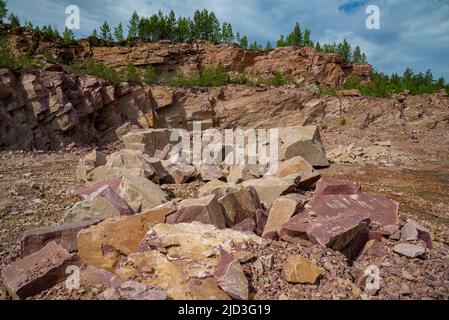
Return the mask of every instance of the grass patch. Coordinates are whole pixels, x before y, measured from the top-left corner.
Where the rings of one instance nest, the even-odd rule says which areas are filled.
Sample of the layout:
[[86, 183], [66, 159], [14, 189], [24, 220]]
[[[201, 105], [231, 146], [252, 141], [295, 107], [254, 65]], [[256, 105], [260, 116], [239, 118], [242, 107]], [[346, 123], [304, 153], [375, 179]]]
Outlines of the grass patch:
[[12, 51], [9, 46], [5, 45], [0, 45], [0, 68], [7, 68], [17, 72], [29, 70], [35, 66], [34, 62], [29, 56], [25, 55], [15, 55]]
[[281, 72], [277, 71], [274, 74], [273, 78], [270, 79], [267, 84], [270, 86], [278, 87], [291, 84], [295, 84], [295, 83], [292, 77], [287, 75], [285, 77]]
[[228, 75], [225, 69], [221, 64], [216, 67], [212, 67], [206, 68], [198, 73], [195, 73], [187, 75], [180, 71], [174, 74], [170, 75], [166, 75], [164, 81], [167, 84], [175, 86], [188, 87], [190, 86], [207, 87], [223, 86], [230, 83]]
[[84, 62], [79, 62], [69, 65], [69, 71], [77, 75], [88, 75], [97, 77], [102, 78], [115, 83], [118, 83], [122, 81], [118, 73], [115, 69], [111, 68], [100, 62], [94, 61], [90, 59]]

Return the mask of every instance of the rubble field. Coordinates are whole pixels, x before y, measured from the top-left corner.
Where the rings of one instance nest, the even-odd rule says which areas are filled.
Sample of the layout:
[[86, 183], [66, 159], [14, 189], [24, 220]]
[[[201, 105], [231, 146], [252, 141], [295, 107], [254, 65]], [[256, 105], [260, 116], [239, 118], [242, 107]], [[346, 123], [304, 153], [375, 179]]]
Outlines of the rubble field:
[[[443, 153], [431, 161], [422, 161], [435, 156], [432, 147], [422, 152], [422, 142], [410, 144], [381, 140], [373, 142], [353, 139], [353, 144], [345, 144], [342, 136], [324, 131], [316, 138], [317, 128], [286, 128], [282, 161], [275, 176], [263, 176], [257, 166], [195, 166], [167, 161], [168, 149], [163, 137], [167, 129], [132, 131], [123, 138], [123, 144], [110, 146], [104, 150], [74, 147], [58, 152], [4, 151], [0, 153], [0, 298], [89, 300], [94, 299], [163, 300], [167, 299], [274, 300], [331, 299], [449, 299], [449, 166]], [[80, 288], [68, 288], [66, 268], [73, 265], [80, 268]], [[297, 144], [306, 144], [315, 148], [299, 148]], [[331, 166], [321, 167], [328, 158]]]

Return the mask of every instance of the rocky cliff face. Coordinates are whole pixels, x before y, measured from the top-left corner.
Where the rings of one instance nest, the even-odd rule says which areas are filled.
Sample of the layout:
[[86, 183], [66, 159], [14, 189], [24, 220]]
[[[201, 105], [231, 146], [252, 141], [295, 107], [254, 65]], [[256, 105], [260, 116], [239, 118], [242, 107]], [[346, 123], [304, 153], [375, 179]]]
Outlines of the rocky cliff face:
[[420, 96], [399, 95], [391, 99], [368, 97], [326, 96], [291, 87], [277, 88], [260, 88], [244, 86], [231, 86], [207, 89], [195, 88], [175, 88], [162, 86], [130, 85], [125, 83], [115, 86], [97, 78], [86, 76], [75, 76], [64, 72], [61, 66], [48, 64], [43, 70], [31, 73], [15, 74], [6, 69], [0, 70], [0, 148], [40, 149], [57, 148], [73, 143], [80, 145], [118, 141], [122, 135], [135, 128], [153, 128], [162, 127], [191, 129], [193, 121], [202, 121], [203, 129], [210, 127], [229, 128], [264, 128], [303, 125], [319, 125], [330, 129], [345, 125], [359, 129], [374, 125], [385, 127], [402, 125], [432, 128], [441, 127], [446, 129], [449, 124], [449, 99], [446, 93]]
[[313, 48], [286, 47], [276, 49], [269, 52], [256, 52], [248, 51], [233, 45], [215, 45], [209, 42], [200, 42], [196, 44], [175, 44], [167, 42], [159, 42], [155, 43], [143, 43], [131, 48], [120, 47], [104, 48], [90, 48], [91, 54], [94, 60], [101, 61], [107, 65], [118, 68], [125, 66], [128, 61], [139, 67], [144, 67], [150, 65], [154, 66], [160, 74], [181, 70], [186, 73], [199, 71], [203, 68], [216, 66], [221, 63], [229, 72], [245, 73], [251, 76], [257, 76], [264, 80], [270, 79], [276, 71], [285, 75], [291, 76], [299, 85], [324, 85], [334, 87], [342, 85], [348, 76], [357, 75], [364, 81], [369, 81], [372, 70], [371, 66], [367, 64], [352, 64], [345, 61], [336, 54], [317, 53]]
[[6, 69], [0, 70], [0, 146], [27, 149], [37, 148], [41, 149], [56, 148], [75, 142], [80, 144], [98, 141], [114, 141], [118, 139], [116, 129], [125, 124], [132, 124], [144, 128], [153, 127], [153, 108], [151, 94], [147, 88], [135, 87], [124, 84], [114, 87], [101, 80], [91, 77], [79, 77], [65, 73], [60, 66], [48, 65], [41, 71], [17, 75]]
[[[198, 71], [206, 67], [216, 66], [221, 63], [229, 72], [243, 73], [266, 80], [272, 78], [274, 73], [278, 71], [285, 75], [291, 76], [300, 86], [313, 85], [324, 85], [334, 87], [342, 85], [348, 76], [353, 75], [359, 76], [363, 81], [369, 81], [372, 70], [371, 64], [352, 64], [342, 59], [336, 54], [320, 53], [311, 48], [287, 47], [275, 49], [269, 52], [256, 52], [245, 50], [237, 46], [225, 44], [217, 45], [208, 41], [200, 41], [192, 44], [182, 43], [172, 43], [168, 41], [152, 42], [139, 42], [131, 47], [95, 47], [87, 40], [83, 40], [75, 45], [66, 45], [60, 40], [50, 42], [45, 40], [40, 34], [28, 29], [24, 29], [20, 35], [7, 35], [6, 40], [11, 48], [16, 52], [44, 56], [49, 53], [61, 61], [82, 60], [89, 57], [102, 62], [111, 67], [123, 68], [129, 61], [138, 67], [154, 66], [160, 75], [180, 70], [186, 73]], [[0, 24], [0, 29], [7, 27]]]

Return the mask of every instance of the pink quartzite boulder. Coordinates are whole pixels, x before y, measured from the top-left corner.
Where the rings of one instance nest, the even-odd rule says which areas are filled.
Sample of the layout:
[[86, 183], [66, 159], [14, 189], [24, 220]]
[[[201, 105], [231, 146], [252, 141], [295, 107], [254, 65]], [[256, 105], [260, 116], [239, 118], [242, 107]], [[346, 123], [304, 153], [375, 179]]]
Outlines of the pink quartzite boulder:
[[315, 195], [323, 195], [344, 194], [348, 194], [350, 195], [355, 194], [359, 194], [361, 191], [361, 183], [349, 181], [341, 180], [337, 180], [329, 178], [322, 178], [317, 184], [315, 192]]
[[216, 195], [211, 195], [203, 198], [185, 200], [180, 203], [178, 211], [168, 216], [166, 222], [169, 224], [173, 224], [197, 222], [215, 225], [217, 228], [222, 229], [226, 228], [226, 219]]
[[397, 203], [381, 195], [366, 193], [360, 193], [349, 195], [345, 194], [329, 195], [324, 195], [320, 194], [313, 197], [309, 204], [309, 210], [319, 217], [333, 217], [343, 215], [348, 212], [370, 213], [371, 221], [380, 225], [393, 225], [397, 224], [397, 217], [399, 208]]
[[214, 277], [216, 281], [218, 286], [230, 296], [234, 299], [239, 300], [249, 300], [249, 288], [248, 281], [243, 273], [243, 269], [239, 261], [230, 254], [221, 248], [220, 253], [220, 259], [219, 263], [216, 268], [214, 273]]
[[50, 242], [54, 241], [65, 249], [70, 253], [78, 251], [77, 240], [76, 242], [78, 232], [100, 222], [100, 220], [93, 220], [89, 221], [85, 221], [68, 224], [60, 225], [53, 227], [28, 230], [23, 234], [21, 245], [22, 252], [21, 256], [25, 257], [40, 250]]
[[314, 242], [331, 248], [334, 250], [341, 250], [353, 240], [355, 236], [369, 224], [370, 220], [370, 214], [357, 212], [353, 211], [349, 211], [332, 217], [321, 217], [311, 218], [306, 214], [300, 214], [294, 217], [288, 222], [281, 227], [280, 236], [283, 240], [295, 243], [304, 240], [310, 240]]
[[118, 189], [122, 180], [120, 179], [113, 179], [115, 180], [110, 180], [102, 182], [99, 183], [92, 186], [87, 187], [80, 189], [72, 191], [72, 195], [77, 197], [81, 200], [85, 200], [86, 199], [91, 195], [98, 191], [102, 188], [108, 186], [112, 191], [116, 192]]
[[44, 248], [33, 254], [10, 264], [1, 271], [1, 277], [4, 284], [13, 298], [18, 299], [24, 299], [52, 287], [67, 278], [66, 269], [68, 265], [74, 264], [74, 260], [72, 256], [69, 252], [55, 242], [50, 242]]

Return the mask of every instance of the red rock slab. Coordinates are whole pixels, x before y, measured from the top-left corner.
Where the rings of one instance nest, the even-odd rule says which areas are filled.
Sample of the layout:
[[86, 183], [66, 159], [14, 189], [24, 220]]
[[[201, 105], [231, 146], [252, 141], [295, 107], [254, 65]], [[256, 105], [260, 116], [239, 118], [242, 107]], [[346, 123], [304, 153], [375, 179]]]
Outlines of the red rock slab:
[[13, 298], [18, 299], [24, 299], [34, 295], [53, 286], [67, 278], [66, 267], [72, 264], [76, 264], [74, 257], [60, 245], [53, 241], [49, 243], [43, 248], [34, 254], [18, 260], [5, 267], [1, 272], [1, 277], [4, 284]]
[[308, 238], [320, 244], [331, 248], [334, 250], [341, 250], [349, 243], [350, 243], [360, 230], [364, 229], [369, 223], [370, 219], [370, 215], [367, 213], [352, 212], [338, 215], [338, 216], [330, 218], [318, 218], [313, 224], [307, 232]]
[[261, 209], [258, 209], [256, 212], [256, 234], [260, 236], [261, 236], [264, 230], [268, 220], [268, 215], [265, 210]]
[[99, 191], [102, 187], [108, 186], [112, 191], [116, 192], [121, 183], [121, 179], [113, 179], [115, 180], [104, 181], [106, 182], [101, 182], [92, 186], [72, 191], [72, 195], [79, 198], [80, 200], [84, 200], [94, 193]]
[[28, 230], [24, 232], [21, 243], [21, 250], [22, 248], [21, 256], [25, 257], [40, 250], [50, 242], [54, 241], [65, 249], [71, 253], [78, 251], [77, 240], [76, 242], [78, 232], [87, 228], [100, 222], [102, 220], [94, 220], [90, 221], [85, 221], [68, 224], [60, 225], [53, 227]]
[[371, 217], [371, 221], [380, 225], [393, 225], [397, 224], [397, 219], [399, 208], [398, 203], [387, 198], [381, 195], [366, 193], [359, 193], [361, 194], [347, 195], [315, 195], [310, 202], [308, 206], [309, 210], [319, 217], [333, 217], [341, 215], [347, 212], [352, 212], [369, 213]]
[[350, 211], [331, 217], [323, 217], [311, 218], [306, 212], [293, 217], [290, 221], [283, 225], [279, 234], [283, 240], [294, 243], [299, 243], [305, 240], [310, 240], [314, 242], [331, 248], [335, 250], [342, 250], [354, 239], [356, 235], [368, 225], [370, 220], [370, 214]]
[[168, 216], [165, 223], [172, 224], [199, 222], [205, 224], [210, 224], [214, 225], [219, 229], [226, 229], [226, 219], [216, 195], [210, 195], [210, 196], [194, 199], [185, 200], [180, 203], [178, 211]]
[[243, 269], [239, 261], [230, 254], [221, 248], [220, 249], [220, 259], [219, 263], [216, 268], [214, 274], [214, 278], [216, 281], [218, 286], [231, 297], [236, 300], [249, 300], [249, 286], [248, 281], [243, 273]]
[[249, 232], [256, 233], [256, 224], [254, 220], [255, 219], [248, 218], [237, 224], [233, 226], [232, 230], [243, 232]]
[[309, 200], [307, 197], [300, 194], [289, 194], [274, 201], [269, 211], [268, 216], [268, 220], [264, 229], [262, 236], [264, 237], [268, 234], [274, 232], [278, 232], [281, 228], [283, 224], [287, 222], [296, 214], [302, 209]]
[[344, 194], [359, 194], [361, 191], [361, 183], [351, 181], [331, 179], [332, 178], [322, 178], [318, 181], [315, 192], [315, 195], [323, 195]]
[[132, 209], [126, 201], [110, 188], [108, 187], [104, 187], [106, 188], [97, 195], [103, 198], [111, 204], [119, 211], [121, 216], [130, 216], [135, 214], [134, 210]]

